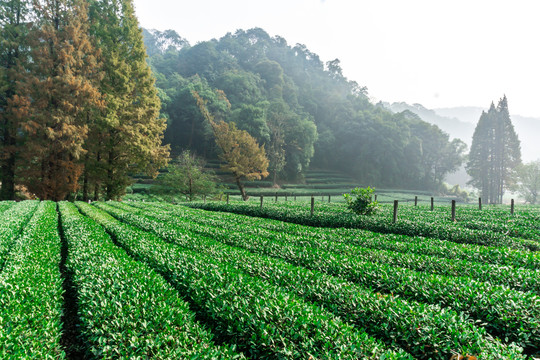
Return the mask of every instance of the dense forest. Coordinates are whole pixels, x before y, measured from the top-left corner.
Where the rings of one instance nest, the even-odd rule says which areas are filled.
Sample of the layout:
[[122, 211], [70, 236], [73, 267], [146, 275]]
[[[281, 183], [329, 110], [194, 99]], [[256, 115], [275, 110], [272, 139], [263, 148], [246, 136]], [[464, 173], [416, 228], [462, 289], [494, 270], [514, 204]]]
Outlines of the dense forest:
[[151, 67], [157, 80], [158, 94], [162, 103], [161, 113], [168, 121], [165, 140], [175, 155], [186, 149], [208, 159], [217, 159], [217, 152], [210, 125], [201, 114], [192, 93], [196, 91], [206, 102], [209, 109], [216, 118], [235, 123], [238, 128], [249, 132], [260, 144], [264, 144], [269, 162], [270, 178], [276, 183], [283, 181], [302, 181], [307, 168], [327, 169], [348, 173], [364, 184], [389, 187], [435, 189], [441, 185], [446, 175], [461, 166], [466, 145], [458, 139], [450, 141], [449, 136], [436, 126], [425, 122], [409, 110], [394, 114], [382, 106], [371, 103], [366, 88], [344, 76], [338, 59], [323, 63], [319, 57], [302, 45], [290, 46], [281, 36], [272, 37], [263, 30], [256, 28], [228, 33], [224, 37], [191, 45], [174, 31], [143, 30]]
[[161, 146], [166, 123], [159, 116], [161, 105], [148, 64], [142, 35], [131, 0], [31, 0], [0, 0], [0, 179], [1, 183], [0, 196], [1, 200], [14, 199], [24, 191], [25, 196], [54, 200], [73, 199], [80, 195], [84, 199], [118, 199], [124, 194], [133, 173], [145, 173], [154, 177], [158, 169], [166, 165], [169, 153], [167, 146]]
[[[131, 0], [64, 0], [44, 1], [0, 0], [0, 198], [14, 199], [18, 190], [41, 199], [61, 200], [80, 196], [84, 199], [117, 199], [123, 195], [134, 174], [143, 173], [153, 176], [168, 163], [170, 149], [173, 156], [187, 150], [208, 160], [224, 159], [215, 130], [217, 125], [254, 140], [269, 164], [261, 171], [275, 183], [303, 181], [306, 170], [311, 168], [341, 171], [355, 177], [361, 184], [401, 188], [437, 189], [448, 173], [461, 166], [465, 145], [459, 140], [449, 141], [449, 135], [409, 111], [394, 113], [369, 101], [366, 88], [345, 78], [338, 59], [324, 63], [303, 45], [289, 46], [284, 38], [270, 36], [262, 29], [241, 30], [223, 37], [192, 45], [173, 31], [140, 31]], [[201, 103], [208, 114], [201, 111]]]

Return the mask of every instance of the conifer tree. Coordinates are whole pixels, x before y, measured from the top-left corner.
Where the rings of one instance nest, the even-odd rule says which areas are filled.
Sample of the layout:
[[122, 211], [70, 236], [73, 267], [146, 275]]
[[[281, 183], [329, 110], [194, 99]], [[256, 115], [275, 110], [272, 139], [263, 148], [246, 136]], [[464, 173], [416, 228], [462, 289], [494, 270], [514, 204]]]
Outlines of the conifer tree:
[[485, 201], [489, 202], [488, 193], [489, 195], [489, 180], [494, 175], [490, 172], [491, 168], [491, 164], [490, 161], [494, 135], [493, 130], [490, 124], [490, 119], [495, 111], [495, 108], [493, 102], [488, 112], [482, 112], [481, 116], [475, 129], [474, 133], [468, 161], [466, 168], [468, 173], [471, 177], [469, 184], [480, 190], [481, 196], [484, 197]]
[[17, 90], [17, 83], [27, 64], [28, 58], [27, 40], [29, 5], [27, 1], [17, 0], [0, 0], [0, 140], [0, 200], [10, 200], [15, 198], [15, 170], [18, 151], [18, 143], [17, 130], [19, 121], [26, 115], [27, 104], [19, 98]]
[[496, 133], [498, 154], [497, 155], [498, 162], [497, 167], [498, 171], [497, 176], [496, 190], [498, 203], [502, 203], [502, 199], [505, 189], [513, 185], [517, 176], [516, 170], [521, 163], [521, 155], [520, 142], [511, 121], [508, 106], [508, 102], [505, 95], [499, 102], [497, 108], [498, 117], [497, 118], [497, 128]]
[[83, 168], [81, 158], [84, 154], [83, 145], [87, 135], [87, 115], [91, 108], [102, 106], [100, 93], [94, 84], [99, 75], [98, 55], [89, 40], [87, 2], [82, 0], [33, 0], [32, 5], [36, 21], [28, 36], [28, 42], [32, 60], [25, 78], [20, 81], [21, 102], [28, 104], [28, 115], [21, 123], [21, 128], [26, 137], [19, 170], [22, 183], [32, 192], [42, 199], [63, 200], [69, 193], [77, 191], [79, 178]]
[[102, 53], [104, 76], [100, 86], [106, 100], [106, 108], [91, 126], [92, 142], [88, 147], [90, 151], [86, 160], [85, 186], [94, 187], [94, 198], [98, 197], [104, 191], [106, 199], [116, 199], [125, 193], [125, 189], [131, 182], [130, 173], [143, 172], [150, 175], [156, 175], [159, 168], [166, 165], [169, 153], [169, 147], [161, 145], [166, 122], [159, 118], [160, 103], [150, 68], [146, 62], [146, 54], [141, 33], [131, 0], [93, 0], [91, 4], [92, 33], [97, 40], [97, 45]]
[[508, 103], [505, 95], [499, 102], [497, 107], [492, 103], [487, 113], [483, 112], [475, 129], [468, 162], [466, 168], [468, 173], [471, 177], [469, 183], [481, 191], [481, 196], [489, 203], [501, 203], [505, 189], [512, 185], [515, 174], [515, 170], [521, 163], [520, 143], [511, 121], [508, 109]]

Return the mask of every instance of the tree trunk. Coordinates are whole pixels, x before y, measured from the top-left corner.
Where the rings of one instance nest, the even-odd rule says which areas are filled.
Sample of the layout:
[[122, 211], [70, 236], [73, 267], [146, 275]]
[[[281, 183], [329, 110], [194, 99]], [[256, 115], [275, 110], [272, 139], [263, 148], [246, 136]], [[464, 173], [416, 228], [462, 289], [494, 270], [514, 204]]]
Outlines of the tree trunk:
[[193, 140], [195, 129], [195, 118], [193, 118], [192, 121], [190, 134], [188, 142], [188, 148], [190, 149], [192, 148]]
[[1, 181], [2, 183], [0, 193], [0, 200], [15, 200], [15, 180], [14, 182], [15, 175], [14, 171], [15, 167], [15, 154], [11, 153], [2, 166], [1, 171], [2, 171], [1, 176]]
[[[102, 176], [100, 171], [98, 176], [94, 179], [95, 183], [94, 184], [94, 193], [93, 200], [95, 201], [99, 201], [100, 189], [100, 185], [99, 181], [100, 181]], [[101, 153], [99, 150], [96, 155], [96, 166], [98, 167], [101, 165], [99, 165], [101, 161]], [[100, 140], [99, 144], [100, 148], [102, 145], [101, 141]], [[94, 170], [97, 171], [97, 169]]]
[[93, 200], [95, 201], [99, 201], [99, 187], [100, 187], [98, 183], [95, 183], [94, 188], [94, 195]]
[[112, 150], [108, 153], [107, 170], [106, 191], [106, 200], [113, 200], [114, 193], [113, 189], [114, 187], [114, 172], [113, 168], [114, 162], [114, 154]]
[[82, 189], [83, 195], [83, 201], [87, 202], [89, 198], [89, 192], [88, 173], [88, 162], [89, 158], [88, 153], [85, 157], [84, 171], [82, 177], [83, 175], [83, 185]]
[[245, 201], [249, 199], [249, 197], [246, 192], [245, 189], [244, 185], [241, 183], [240, 178], [237, 177], [236, 180], [237, 185], [241, 193], [242, 197], [243, 200]]

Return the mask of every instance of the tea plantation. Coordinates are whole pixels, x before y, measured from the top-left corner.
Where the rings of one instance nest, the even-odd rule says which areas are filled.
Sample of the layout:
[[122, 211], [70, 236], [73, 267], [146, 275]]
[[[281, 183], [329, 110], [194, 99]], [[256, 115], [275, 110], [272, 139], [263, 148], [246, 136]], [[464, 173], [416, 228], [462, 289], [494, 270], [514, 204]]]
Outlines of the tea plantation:
[[21, 202], [0, 202], [0, 358], [7, 359], [360, 359], [535, 359], [540, 357], [540, 207], [519, 205], [513, 215], [506, 206], [478, 208], [458, 205], [455, 221], [451, 221], [448, 206], [401, 206], [397, 222], [392, 222], [392, 205], [386, 205], [374, 216], [365, 217], [350, 214], [343, 204], [317, 203], [312, 216], [309, 203], [281, 202], [196, 202], [177, 206], [161, 202], [110, 202], [82, 203], [25, 201]]

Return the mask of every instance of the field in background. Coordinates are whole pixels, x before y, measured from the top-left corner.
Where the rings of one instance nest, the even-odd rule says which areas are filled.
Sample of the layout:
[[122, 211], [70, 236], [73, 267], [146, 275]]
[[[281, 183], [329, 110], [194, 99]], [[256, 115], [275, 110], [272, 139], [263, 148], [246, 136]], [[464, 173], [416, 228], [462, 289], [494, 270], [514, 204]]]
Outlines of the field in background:
[[[354, 179], [343, 174], [329, 171], [310, 171], [306, 175], [305, 184], [281, 184], [279, 188], [272, 187], [272, 182], [265, 180], [245, 182], [247, 193], [251, 197], [250, 201], [259, 201], [260, 195], [274, 198], [278, 194], [278, 201], [293, 200], [295, 195], [298, 201], [309, 201], [312, 195], [316, 197], [318, 201], [328, 201], [328, 194], [331, 198], [331, 202], [344, 202], [342, 194], [350, 192], [352, 188], [364, 186]], [[390, 203], [396, 200], [413, 203], [417, 195], [419, 203], [429, 203], [432, 196], [437, 204], [449, 203], [453, 198], [462, 203], [462, 200], [455, 197], [438, 195], [433, 192], [414, 190], [390, 189], [376, 188], [377, 200], [382, 203]], [[146, 201], [162, 201], [162, 198], [152, 193], [153, 180], [148, 178], [137, 178], [135, 184], [130, 188], [123, 200]], [[231, 199], [242, 199], [237, 186], [228, 177], [227, 173], [216, 171], [223, 181], [219, 184], [224, 187], [222, 199], [224, 202], [228, 193]], [[212, 169], [216, 170], [218, 165], [212, 163]], [[179, 197], [174, 201], [183, 202], [183, 198]]]

